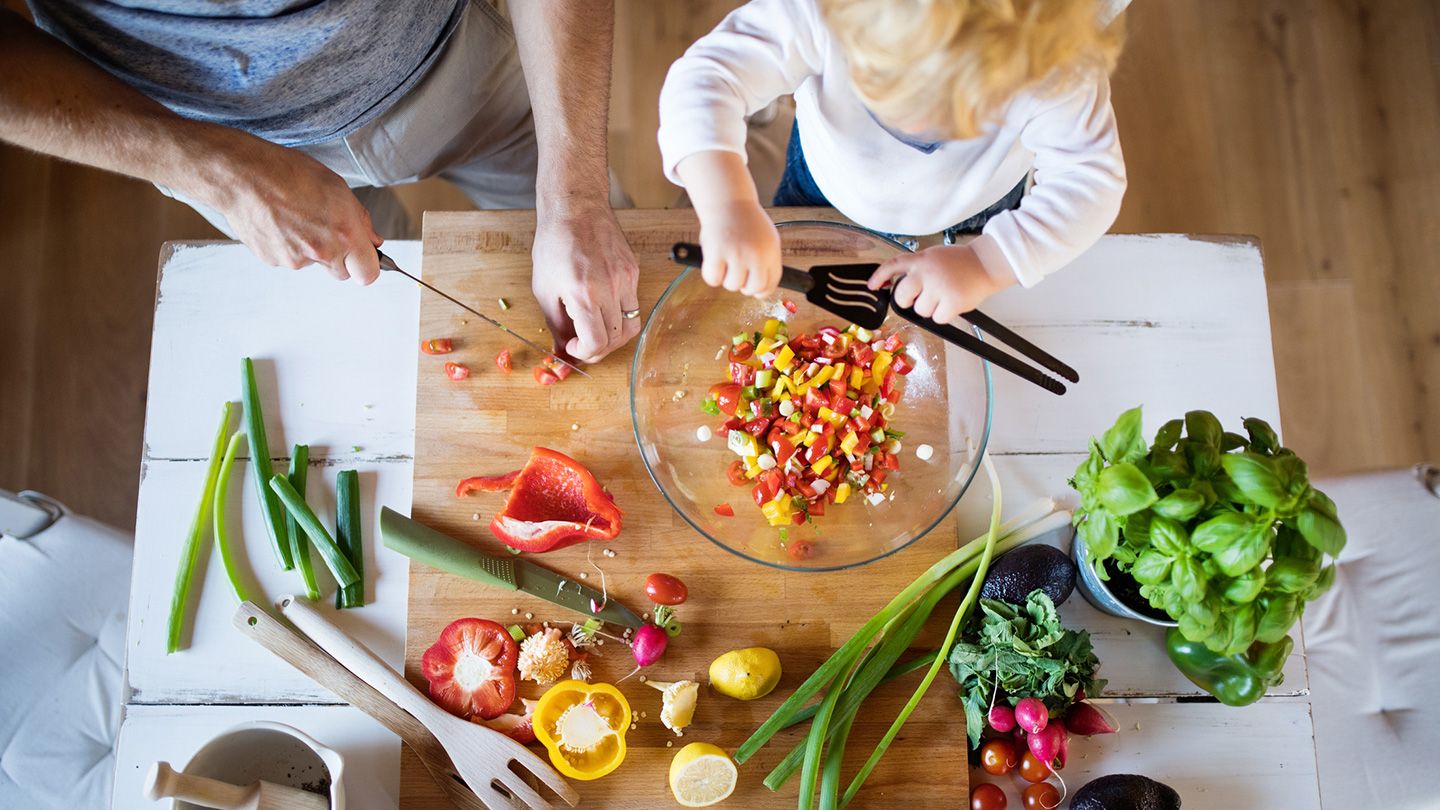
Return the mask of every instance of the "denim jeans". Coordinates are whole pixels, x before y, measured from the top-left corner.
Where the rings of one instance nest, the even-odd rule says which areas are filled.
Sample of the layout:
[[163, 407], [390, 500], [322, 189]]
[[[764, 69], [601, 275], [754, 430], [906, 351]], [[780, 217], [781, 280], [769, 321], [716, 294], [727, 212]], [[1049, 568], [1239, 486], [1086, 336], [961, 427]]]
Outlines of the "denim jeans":
[[[818, 206], [831, 206], [814, 180], [807, 166], [800, 141], [797, 122], [792, 130], [787, 149], [785, 170], [772, 202], [775, 207]], [[1001, 212], [1018, 208], [1024, 195], [1026, 180], [1022, 179], [1012, 190], [994, 204], [969, 218], [946, 229], [944, 233], [946, 243], [952, 243], [957, 235], [972, 235], [980, 233], [989, 219]]]

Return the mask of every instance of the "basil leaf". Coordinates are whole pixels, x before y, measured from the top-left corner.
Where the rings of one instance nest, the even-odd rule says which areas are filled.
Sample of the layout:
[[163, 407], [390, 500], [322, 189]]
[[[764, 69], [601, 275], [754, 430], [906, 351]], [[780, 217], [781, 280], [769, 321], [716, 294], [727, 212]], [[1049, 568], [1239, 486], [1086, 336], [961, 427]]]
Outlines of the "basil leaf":
[[1183, 488], [1178, 489], [1156, 502], [1152, 507], [1154, 512], [1164, 517], [1172, 520], [1184, 522], [1194, 518], [1205, 505], [1205, 497], [1193, 489]]
[[1306, 601], [1313, 600], [1326, 592], [1333, 586], [1336, 576], [1336, 568], [1334, 564], [1330, 564], [1321, 569], [1320, 573], [1315, 582], [1303, 595]]
[[1244, 419], [1242, 423], [1250, 438], [1251, 449], [1261, 454], [1270, 454], [1280, 449], [1280, 443], [1277, 435], [1271, 426], [1262, 419], [1251, 417]]
[[1200, 550], [1214, 555], [1235, 542], [1241, 537], [1252, 530], [1256, 522], [1255, 518], [1247, 514], [1235, 512], [1228, 512], [1209, 519], [1195, 528], [1191, 535], [1191, 542]]
[[1333, 501], [1324, 493], [1318, 490], [1312, 489], [1307, 497], [1307, 505], [1333, 520], [1339, 522], [1338, 512], [1337, 508]]
[[1272, 598], [1265, 607], [1254, 636], [1260, 641], [1268, 643], [1278, 642], [1287, 635], [1289, 630], [1299, 617], [1301, 603], [1297, 596], [1290, 594]]
[[1086, 460], [1079, 465], [1069, 483], [1075, 489], [1088, 501], [1093, 497], [1093, 491], [1104, 464], [1097, 448], [1092, 441], [1090, 454]]
[[1221, 452], [1228, 452], [1242, 448], [1248, 448], [1248, 443], [1245, 438], [1235, 433], [1226, 430], [1222, 435], [1220, 445]]
[[[1186, 602], [1196, 602], [1203, 599], [1207, 590], [1208, 581], [1199, 563], [1189, 557], [1175, 560], [1171, 567], [1171, 581], [1176, 593]], [[1171, 604], [1167, 602], [1167, 610]]]
[[1186, 432], [1188, 437], [1193, 440], [1216, 448], [1220, 445], [1223, 431], [1218, 419], [1211, 412], [1198, 410], [1186, 413], [1185, 418]]
[[1148, 479], [1134, 464], [1120, 463], [1106, 468], [1101, 474], [1097, 491], [1100, 502], [1112, 513], [1118, 516], [1125, 516], [1139, 511], [1148, 507], [1156, 501], [1158, 497]]
[[1179, 419], [1174, 419], [1167, 422], [1158, 430], [1154, 440], [1154, 449], [1169, 449], [1174, 447], [1179, 440], [1184, 423]]
[[1311, 546], [1335, 558], [1344, 547], [1347, 540], [1345, 531], [1339, 522], [1313, 506], [1308, 506], [1300, 512], [1296, 526], [1303, 537]]
[[1254, 601], [1266, 585], [1268, 578], [1267, 572], [1257, 567], [1236, 578], [1232, 579], [1225, 587], [1223, 594], [1225, 599], [1233, 603], [1242, 604]]
[[1151, 519], [1149, 536], [1151, 545], [1158, 551], [1170, 557], [1177, 557], [1185, 554], [1189, 546], [1189, 537], [1183, 526], [1171, 519], [1157, 516]]
[[1255, 640], [1256, 636], [1258, 618], [1256, 609], [1254, 604], [1243, 604], [1226, 613], [1230, 620], [1225, 637], [1225, 647], [1222, 654], [1229, 655], [1234, 655], [1245, 652]]
[[1199, 478], [1210, 478], [1221, 470], [1221, 455], [1217, 446], [1187, 439], [1181, 443], [1185, 450], [1185, 454], [1194, 475]]
[[1152, 451], [1149, 460], [1149, 466], [1156, 478], [1162, 481], [1178, 481], [1190, 476], [1190, 466], [1184, 454], [1170, 449], [1161, 448]]
[[1132, 577], [1139, 583], [1157, 586], [1168, 579], [1173, 558], [1156, 550], [1148, 550], [1137, 557], [1130, 572]]
[[1278, 508], [1286, 497], [1286, 489], [1281, 480], [1272, 467], [1271, 462], [1264, 457], [1251, 453], [1225, 455], [1221, 460], [1222, 465], [1229, 477], [1249, 502], [1271, 509]]
[[1290, 557], [1275, 560], [1266, 571], [1266, 581], [1272, 587], [1281, 593], [1299, 593], [1308, 589], [1316, 582], [1320, 573], [1319, 560], [1308, 560]]
[[1253, 528], [1213, 554], [1213, 560], [1221, 572], [1228, 576], [1237, 577], [1256, 567], [1270, 552], [1273, 533], [1269, 525], [1264, 523], [1256, 523]]
[[1147, 451], [1141, 431], [1142, 421], [1141, 407], [1137, 406], [1121, 414], [1115, 423], [1100, 439], [1100, 446], [1105, 456], [1112, 464], [1131, 463], [1143, 457]]
[[[1119, 527], [1112, 515], [1104, 509], [1091, 510], [1084, 522], [1079, 525], [1078, 532], [1086, 545], [1089, 562], [1093, 563], [1109, 558], [1118, 544]], [[1104, 579], [1104, 569], [1097, 566], [1096, 571]]]
[[1143, 510], [1127, 517], [1122, 528], [1122, 532], [1125, 544], [1135, 548], [1138, 552], [1151, 545], [1150, 533], [1153, 516], [1151, 512]]

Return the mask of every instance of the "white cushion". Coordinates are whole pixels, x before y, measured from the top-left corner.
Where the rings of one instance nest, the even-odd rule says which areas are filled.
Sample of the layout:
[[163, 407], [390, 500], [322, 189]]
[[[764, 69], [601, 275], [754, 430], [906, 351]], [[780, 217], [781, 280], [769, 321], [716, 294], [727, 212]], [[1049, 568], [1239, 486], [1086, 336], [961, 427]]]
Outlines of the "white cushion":
[[126, 599], [129, 591], [132, 545], [130, 536], [85, 518], [68, 515], [29, 541], [0, 537], [0, 650], [4, 650], [0, 676], [0, 808], [82, 809], [108, 807], [113, 771], [113, 750], [121, 718]]
[[1339, 559], [1335, 588], [1306, 608], [1304, 620], [1322, 802], [1328, 808], [1382, 808], [1404, 810], [1436, 807], [1435, 752], [1440, 749], [1440, 556], [1440, 500], [1409, 470], [1365, 475], [1317, 483], [1336, 503], [1349, 540]]

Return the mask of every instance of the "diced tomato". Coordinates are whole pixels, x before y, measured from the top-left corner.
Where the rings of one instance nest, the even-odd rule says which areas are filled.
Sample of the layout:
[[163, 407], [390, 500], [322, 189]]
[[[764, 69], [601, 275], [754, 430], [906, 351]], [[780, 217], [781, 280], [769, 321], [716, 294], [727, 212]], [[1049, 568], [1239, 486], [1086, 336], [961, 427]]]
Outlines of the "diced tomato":
[[885, 469], [883, 469], [877, 466], [871, 470], [870, 477], [870, 482], [877, 486], [884, 482], [887, 474]]
[[470, 376], [470, 371], [467, 366], [459, 363], [447, 362], [444, 365], [445, 374], [452, 380], [458, 381], [466, 379]]
[[795, 444], [785, 437], [779, 437], [774, 440], [773, 444], [775, 451], [777, 465], [782, 466], [794, 455], [796, 448]]
[[772, 498], [767, 496], [765, 487], [761, 484], [757, 484], [752, 489], [752, 498], [757, 506], [762, 506]]
[[774, 421], [774, 429], [782, 432], [787, 435], [794, 435], [802, 431], [802, 427], [797, 423], [793, 422], [788, 419], [781, 418]]
[[835, 412], [847, 415], [857, 407], [857, 403], [844, 395], [840, 395], [834, 399], [834, 403], [831, 407]]
[[811, 517], [824, 516], [826, 508], [826, 501], [823, 497], [810, 504], [807, 511]]
[[888, 400], [895, 391], [895, 381], [897, 376], [895, 368], [892, 366], [886, 371], [881, 383], [880, 390], [881, 396]]
[[765, 432], [769, 429], [772, 419], [764, 417], [758, 417], [744, 424], [744, 430], [757, 438], [764, 436]]
[[511, 352], [508, 348], [499, 352], [495, 358], [495, 362], [497, 366], [502, 372], [509, 373], [513, 370], [513, 365]]
[[831, 402], [838, 396], [844, 396], [847, 391], [847, 383], [843, 380], [836, 380], [832, 379], [827, 385]]
[[828, 450], [823, 441], [818, 440], [806, 450], [804, 458], [807, 464], [813, 464], [823, 457], [828, 454]]
[[573, 373], [574, 369], [570, 366], [566, 364], [556, 362], [551, 369], [556, 376], [558, 380], [564, 380]]
[[811, 482], [800, 480], [797, 484], [796, 488], [801, 495], [808, 499], [812, 499], [816, 497], [818, 493]]
[[737, 345], [732, 346], [729, 355], [731, 362], [743, 362], [751, 358], [754, 353], [754, 344], [748, 341], [745, 341]]
[[791, 519], [795, 526], [803, 525], [808, 514], [802, 510], [798, 510], [792, 513]]
[[807, 390], [803, 398], [802, 407], [806, 415], [813, 415], [821, 407], [828, 407], [830, 400], [813, 388]]
[[735, 416], [741, 389], [741, 384], [734, 382], [728, 383], [718, 383], [712, 386], [709, 391], [710, 397], [714, 398], [720, 411], [729, 416]]
[[759, 478], [762, 485], [765, 487], [770, 499], [773, 499], [779, 492], [784, 481], [784, 477], [776, 468], [763, 472]]
[[892, 367], [899, 374], [903, 376], [908, 374], [913, 370], [915, 366], [914, 362], [907, 353], [896, 353], [892, 362]]
[[421, 341], [421, 351], [426, 354], [433, 355], [439, 355], [448, 354], [454, 350], [453, 340], [446, 338], [432, 339]]
[[749, 483], [745, 473], [745, 469], [743, 463], [738, 459], [734, 459], [727, 468], [727, 477], [732, 485], [743, 486]]
[[560, 379], [558, 375], [551, 369], [540, 366], [533, 369], [533, 376], [537, 383], [543, 386], [549, 386], [558, 383]]
[[894, 471], [900, 468], [899, 458], [895, 454], [887, 453], [885, 458], [884, 465], [885, 469]]
[[733, 507], [728, 503], [722, 503], [714, 507], [714, 512], [718, 515], [728, 517], [733, 517], [735, 513]]
[[792, 314], [798, 312], [798, 307], [791, 299], [783, 299], [782, 304], [786, 310]]
[[747, 386], [753, 384], [756, 372], [755, 368], [742, 363], [732, 362], [730, 365], [730, 374], [732, 381], [742, 386]]
[[816, 552], [814, 546], [811, 542], [804, 540], [792, 540], [786, 544], [787, 555], [793, 560], [800, 561], [806, 560], [812, 558]]
[[850, 350], [850, 354], [854, 363], [867, 368], [874, 358], [874, 350], [867, 344], [857, 341], [853, 341]]
[[892, 333], [883, 341], [882, 346], [883, 350], [894, 353], [900, 350], [904, 345], [903, 341], [898, 333]]
[[742, 428], [744, 423], [743, 420], [737, 417], [732, 417], [724, 422], [721, 427], [722, 432], [727, 435], [730, 430], [738, 430]]
[[871, 435], [867, 432], [859, 432], [857, 435], [857, 442], [853, 453], [857, 458], [864, 454], [869, 448], [872, 442]]

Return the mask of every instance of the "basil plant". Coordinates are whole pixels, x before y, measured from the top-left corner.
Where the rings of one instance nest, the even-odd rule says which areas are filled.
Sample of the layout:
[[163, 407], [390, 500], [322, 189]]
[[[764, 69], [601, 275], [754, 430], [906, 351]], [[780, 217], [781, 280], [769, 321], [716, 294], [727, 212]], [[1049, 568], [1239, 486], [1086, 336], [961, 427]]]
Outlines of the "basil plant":
[[1210, 411], [1194, 411], [1162, 425], [1148, 449], [1141, 432], [1141, 408], [1126, 411], [1098, 441], [1091, 439], [1089, 455], [1069, 481], [1082, 498], [1074, 519], [1097, 575], [1108, 579], [1103, 561], [1130, 575], [1149, 604], [1174, 618], [1185, 638], [1226, 656], [1242, 653], [1257, 641], [1272, 643], [1281, 640], [1301, 615], [1304, 604], [1328, 590], [1335, 578], [1334, 560], [1347, 541], [1332, 500], [1309, 484], [1305, 462], [1280, 444], [1273, 428], [1261, 419], [1244, 419], [1245, 436], [1225, 430]]

